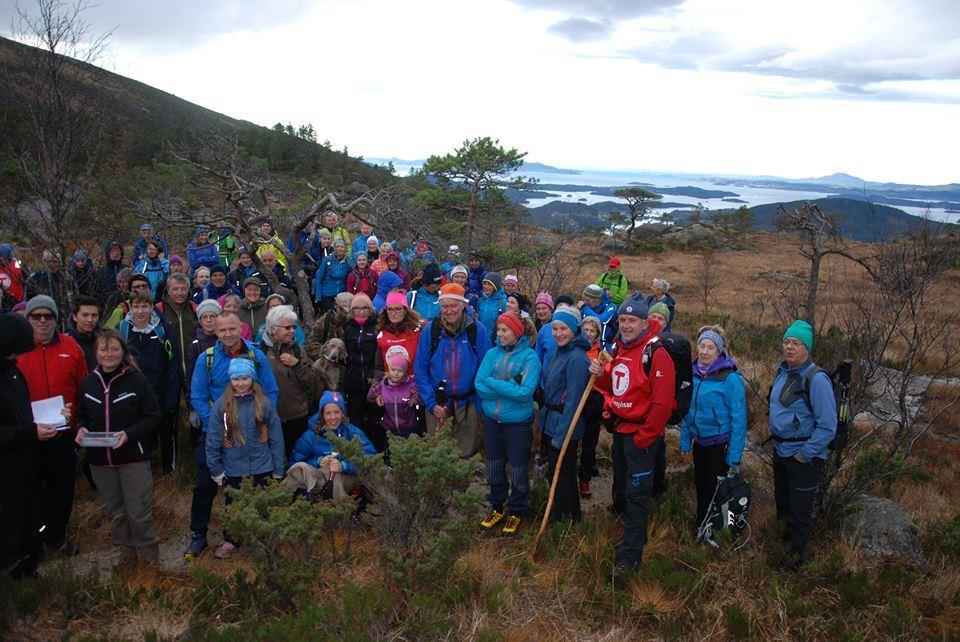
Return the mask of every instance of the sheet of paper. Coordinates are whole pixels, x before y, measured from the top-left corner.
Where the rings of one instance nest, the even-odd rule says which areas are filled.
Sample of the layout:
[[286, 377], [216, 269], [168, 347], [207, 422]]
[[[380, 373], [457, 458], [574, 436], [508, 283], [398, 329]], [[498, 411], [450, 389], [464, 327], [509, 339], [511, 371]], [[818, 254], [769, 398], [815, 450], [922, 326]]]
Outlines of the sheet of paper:
[[64, 417], [61, 413], [65, 406], [63, 397], [59, 395], [51, 398], [35, 401], [31, 403], [35, 423], [40, 424], [47, 424], [55, 426], [62, 430], [68, 427]]

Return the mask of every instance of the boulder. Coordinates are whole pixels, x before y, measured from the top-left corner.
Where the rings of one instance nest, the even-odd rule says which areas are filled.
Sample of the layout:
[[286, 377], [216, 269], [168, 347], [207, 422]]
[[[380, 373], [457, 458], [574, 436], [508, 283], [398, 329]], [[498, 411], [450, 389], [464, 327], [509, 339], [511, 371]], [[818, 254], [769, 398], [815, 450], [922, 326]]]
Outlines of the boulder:
[[731, 249], [735, 246], [733, 240], [721, 231], [711, 226], [701, 223], [693, 223], [664, 234], [663, 238], [685, 247], [702, 247], [707, 246], [717, 249]]
[[841, 526], [842, 533], [850, 538], [859, 551], [869, 558], [898, 559], [920, 566], [926, 566], [916, 526], [896, 503], [888, 499], [862, 494], [853, 500], [847, 507], [848, 513], [843, 519]]
[[[899, 393], [905, 374], [892, 368], [879, 367], [875, 376], [866, 391], [866, 397], [872, 401], [856, 415], [855, 421], [876, 425], [887, 421], [900, 419], [898, 400]], [[931, 377], [923, 375], [913, 375], [906, 382], [904, 401], [909, 421], [912, 422], [921, 410], [925, 395], [932, 382]]]

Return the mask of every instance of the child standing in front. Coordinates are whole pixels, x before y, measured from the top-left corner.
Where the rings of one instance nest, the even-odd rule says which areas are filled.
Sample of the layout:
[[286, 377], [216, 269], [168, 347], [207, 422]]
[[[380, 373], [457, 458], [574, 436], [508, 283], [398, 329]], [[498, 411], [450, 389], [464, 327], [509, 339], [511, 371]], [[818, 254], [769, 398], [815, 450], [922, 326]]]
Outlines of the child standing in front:
[[387, 354], [388, 375], [372, 385], [368, 393], [368, 400], [385, 409], [381, 424], [388, 434], [399, 437], [406, 438], [416, 431], [418, 427], [416, 406], [419, 402], [419, 396], [415, 385], [408, 373], [410, 364], [402, 349], [390, 349]]
[[[264, 485], [270, 476], [279, 479], [283, 477], [285, 450], [280, 418], [274, 407], [256, 379], [255, 363], [249, 359], [239, 357], [231, 360], [228, 369], [230, 381], [223, 394], [212, 406], [206, 437], [206, 455], [211, 477], [220, 487], [225, 483], [232, 488], [239, 488], [244, 478], [251, 478], [256, 485]], [[217, 559], [225, 559], [234, 552], [238, 544], [224, 530], [224, 541], [214, 554]], [[226, 506], [232, 502], [229, 491], [225, 500]]]

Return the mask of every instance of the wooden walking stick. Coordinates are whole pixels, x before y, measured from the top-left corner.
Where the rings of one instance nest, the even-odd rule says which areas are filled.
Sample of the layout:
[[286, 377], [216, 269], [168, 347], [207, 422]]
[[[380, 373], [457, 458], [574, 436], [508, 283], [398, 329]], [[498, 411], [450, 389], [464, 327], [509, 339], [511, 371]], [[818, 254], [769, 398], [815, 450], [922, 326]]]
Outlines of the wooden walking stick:
[[[589, 395], [593, 389], [597, 375], [591, 375], [572, 420], [567, 429], [564, 440], [558, 458], [551, 485], [545, 512], [542, 519], [540, 527], [535, 539], [531, 553], [531, 559], [535, 557], [541, 540], [547, 525], [552, 507], [564, 457], [568, 448], [575, 427], [579, 419]], [[604, 365], [613, 359], [607, 351], [601, 351], [598, 356], [599, 362]]]

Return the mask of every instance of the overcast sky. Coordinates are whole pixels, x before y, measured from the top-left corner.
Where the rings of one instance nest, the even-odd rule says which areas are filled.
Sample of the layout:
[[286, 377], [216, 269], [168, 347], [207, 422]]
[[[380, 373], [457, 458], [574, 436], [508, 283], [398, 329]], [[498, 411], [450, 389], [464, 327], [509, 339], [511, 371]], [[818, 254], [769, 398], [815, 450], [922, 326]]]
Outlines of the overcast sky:
[[[222, 113], [268, 126], [276, 122], [312, 123], [322, 139], [368, 157], [420, 158], [453, 150], [464, 138], [488, 135], [529, 153], [527, 159], [567, 167], [810, 177], [843, 171], [868, 179], [930, 184], [960, 181], [955, 157], [960, 144], [960, 0], [368, 0], [102, 0], [85, 13], [95, 31], [113, 30], [105, 67]], [[0, 23], [9, 35], [10, 1], [0, 2]]]

